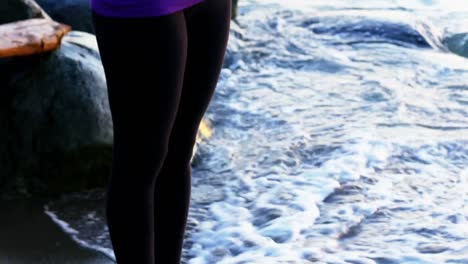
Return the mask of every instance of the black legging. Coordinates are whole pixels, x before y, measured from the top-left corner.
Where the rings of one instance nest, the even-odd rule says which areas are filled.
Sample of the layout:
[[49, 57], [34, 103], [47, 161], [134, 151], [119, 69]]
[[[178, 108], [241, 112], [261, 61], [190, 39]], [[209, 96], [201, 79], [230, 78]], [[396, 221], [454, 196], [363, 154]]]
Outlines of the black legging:
[[104, 17], [94, 13], [93, 20], [100, 53], [106, 76], [110, 107], [113, 121], [114, 137], [112, 171], [107, 191], [106, 216], [113, 248], [118, 264], [175, 264], [180, 262], [189, 206], [191, 186], [191, 158], [199, 125], [213, 95], [223, 63], [229, 34], [231, 10], [231, 0], [207, 0], [184, 10], [167, 15], [141, 18], [126, 18]]

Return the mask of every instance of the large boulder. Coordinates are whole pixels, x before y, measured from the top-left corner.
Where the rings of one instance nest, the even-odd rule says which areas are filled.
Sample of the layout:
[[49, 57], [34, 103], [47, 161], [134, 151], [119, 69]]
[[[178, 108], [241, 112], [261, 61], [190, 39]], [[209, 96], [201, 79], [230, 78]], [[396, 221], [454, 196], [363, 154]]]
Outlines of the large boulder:
[[94, 36], [87, 33], [73, 31], [63, 38], [61, 47], [53, 52], [44, 54], [0, 60], [0, 138], [4, 139], [0, 141], [0, 182], [3, 186], [3, 193], [32, 193], [41, 192], [58, 193], [92, 188], [105, 185], [110, 169], [112, 142], [112, 122], [107, 97], [106, 83], [103, 70]]
[[73, 30], [82, 31], [94, 34], [94, 29], [92, 23], [91, 11], [90, 4], [90, 0], [36, 0], [41, 7], [55, 20], [60, 22], [71, 26]]
[[0, 24], [8, 23], [31, 18], [50, 18], [34, 0], [0, 0]]

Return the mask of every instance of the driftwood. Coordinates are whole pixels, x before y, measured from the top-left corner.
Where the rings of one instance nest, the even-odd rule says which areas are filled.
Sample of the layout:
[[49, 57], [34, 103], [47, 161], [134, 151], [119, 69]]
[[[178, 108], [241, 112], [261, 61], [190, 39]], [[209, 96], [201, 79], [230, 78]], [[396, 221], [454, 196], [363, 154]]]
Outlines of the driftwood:
[[23, 56], [46, 52], [56, 49], [60, 46], [62, 37], [71, 30], [70, 26], [56, 22], [52, 20], [43, 18], [34, 18], [0, 25], [0, 57]]

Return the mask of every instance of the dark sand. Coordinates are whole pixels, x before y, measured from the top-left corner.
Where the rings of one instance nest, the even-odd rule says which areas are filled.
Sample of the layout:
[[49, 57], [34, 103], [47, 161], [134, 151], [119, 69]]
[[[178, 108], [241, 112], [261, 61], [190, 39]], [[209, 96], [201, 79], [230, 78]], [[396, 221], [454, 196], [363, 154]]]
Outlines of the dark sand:
[[44, 200], [37, 199], [33, 200], [22, 200], [0, 201], [0, 263], [5, 264], [77, 264], [110, 264], [115, 262], [99, 252], [82, 247], [71, 238], [63, 232], [61, 228], [50, 219], [43, 211]]

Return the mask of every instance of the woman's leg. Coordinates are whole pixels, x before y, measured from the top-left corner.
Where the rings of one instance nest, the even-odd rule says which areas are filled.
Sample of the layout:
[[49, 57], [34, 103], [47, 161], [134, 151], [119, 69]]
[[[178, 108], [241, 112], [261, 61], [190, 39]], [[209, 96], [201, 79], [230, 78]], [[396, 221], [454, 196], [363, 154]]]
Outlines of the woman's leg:
[[198, 129], [203, 116], [208, 106], [215, 89], [223, 63], [229, 35], [231, 8], [231, 0], [207, 0], [185, 10], [188, 36], [188, 51], [181, 99], [172, 131], [170, 135], [167, 157], [156, 181], [155, 192], [155, 250], [156, 264], [175, 264], [180, 262], [182, 251], [183, 241], [189, 205], [191, 186], [191, 167], [190, 160], [195, 142]]
[[[106, 216], [113, 248], [118, 264], [154, 264], [154, 188], [155, 180], [167, 154], [169, 135], [173, 125], [181, 94], [187, 51], [187, 31], [183, 12], [177, 12], [169, 15], [147, 18], [116, 18], [104, 17], [94, 14], [93, 20], [100, 53], [106, 76], [109, 99], [113, 122], [114, 136], [112, 171], [107, 191]], [[169, 200], [165, 200], [169, 204], [173, 203]]]

